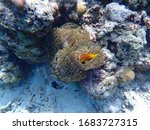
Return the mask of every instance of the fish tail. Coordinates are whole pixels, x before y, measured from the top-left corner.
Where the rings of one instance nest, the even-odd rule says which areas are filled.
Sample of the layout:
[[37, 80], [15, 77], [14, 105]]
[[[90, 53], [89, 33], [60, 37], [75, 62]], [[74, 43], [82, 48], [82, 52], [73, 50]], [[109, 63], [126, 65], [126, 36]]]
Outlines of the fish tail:
[[91, 54], [91, 58], [95, 58], [97, 55], [98, 54]]

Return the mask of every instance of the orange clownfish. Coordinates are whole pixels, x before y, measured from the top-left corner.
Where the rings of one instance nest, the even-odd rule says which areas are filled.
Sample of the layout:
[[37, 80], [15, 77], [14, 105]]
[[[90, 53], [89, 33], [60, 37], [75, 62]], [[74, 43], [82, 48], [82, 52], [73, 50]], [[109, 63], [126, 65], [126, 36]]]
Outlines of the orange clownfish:
[[94, 54], [90, 53], [92, 54], [80, 54], [79, 56], [79, 60], [81, 63], [85, 63], [83, 62], [88, 61], [95, 58], [97, 55], [98, 54]]

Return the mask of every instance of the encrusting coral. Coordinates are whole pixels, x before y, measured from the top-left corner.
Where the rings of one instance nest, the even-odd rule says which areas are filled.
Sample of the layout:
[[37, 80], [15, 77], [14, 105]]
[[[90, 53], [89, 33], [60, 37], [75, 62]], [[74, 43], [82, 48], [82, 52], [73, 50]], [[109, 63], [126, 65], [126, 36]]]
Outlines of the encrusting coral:
[[128, 67], [124, 67], [126, 68], [120, 68], [122, 69], [118, 70], [116, 74], [118, 78], [118, 80], [120, 83], [124, 82], [131, 81], [135, 78], [135, 74], [134, 71], [133, 71]]

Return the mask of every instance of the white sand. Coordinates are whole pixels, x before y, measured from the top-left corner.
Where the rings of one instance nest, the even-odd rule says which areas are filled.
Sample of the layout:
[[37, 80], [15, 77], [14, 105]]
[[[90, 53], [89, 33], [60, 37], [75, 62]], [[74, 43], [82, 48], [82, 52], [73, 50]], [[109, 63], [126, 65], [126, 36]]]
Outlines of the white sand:
[[85, 93], [80, 87], [77, 83], [75, 83], [65, 84], [63, 88], [61, 89], [56, 89], [51, 86], [51, 81], [52, 83], [53, 79], [50, 79], [48, 83], [47, 80], [46, 70], [44, 66], [41, 66], [34, 70], [30, 78], [22, 85], [11, 88], [3, 87], [0, 88], [0, 112], [56, 112], [142, 112], [146, 112], [150, 111], [150, 74], [146, 73], [138, 75], [138, 79], [126, 85], [119, 86], [118, 88], [112, 96], [107, 99], [98, 100], [92, 99], [88, 96]]

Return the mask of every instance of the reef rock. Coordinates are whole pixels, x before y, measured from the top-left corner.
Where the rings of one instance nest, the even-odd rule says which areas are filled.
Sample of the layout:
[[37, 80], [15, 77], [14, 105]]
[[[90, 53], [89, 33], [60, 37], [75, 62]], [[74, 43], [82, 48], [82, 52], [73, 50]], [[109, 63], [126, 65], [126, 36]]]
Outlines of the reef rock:
[[135, 71], [139, 72], [143, 71], [147, 71], [150, 70], [150, 55], [148, 51], [146, 51], [142, 53], [138, 58], [137, 62], [133, 63], [135, 64], [130, 65], [131, 67], [135, 69]]
[[[82, 20], [82, 27], [88, 31], [92, 37], [101, 45], [103, 52], [106, 56], [107, 60], [104, 65], [100, 68], [90, 72], [91, 73], [89, 77], [81, 81], [80, 82], [81, 87], [85, 88], [88, 94], [95, 98], [105, 98], [111, 95], [111, 94], [116, 88], [119, 84], [125, 83], [134, 80], [135, 76], [134, 70], [142, 71], [142, 69], [149, 70], [149, 57], [148, 55], [144, 57], [147, 45], [147, 31], [149, 28], [149, 16], [148, 18], [145, 12], [138, 13], [127, 9], [124, 5], [120, 5], [117, 3], [111, 3], [106, 5], [106, 9], [97, 4], [92, 7], [83, 15]], [[107, 78], [113, 76], [113, 78]], [[110, 83], [110, 85], [105, 83]]]
[[[44, 48], [43, 36], [47, 34], [51, 29], [54, 19], [53, 15], [54, 15], [56, 10], [54, 4], [51, 3], [47, 4], [46, 1], [40, 1], [22, 0], [16, 1], [18, 0], [8, 0], [10, 1], [1, 0], [0, 3], [0, 17], [1, 15], [0, 24], [0, 47], [1, 51], [0, 55], [1, 59], [0, 70], [1, 72], [0, 77], [1, 81], [0, 85], [10, 85], [10, 86], [20, 81], [22, 78], [24, 74], [22, 71], [20, 62], [22, 62], [17, 58], [19, 58], [29, 63], [35, 63], [44, 61], [45, 56], [46, 52]], [[24, 61], [24, 66], [28, 65]]]
[[120, 68], [122, 69], [118, 70], [116, 74], [119, 82], [121, 83], [124, 82], [131, 81], [135, 78], [135, 74], [134, 71], [133, 71], [129, 68]]
[[[4, 0], [0, 1], [0, 13], [1, 17], [0, 22], [0, 31], [5, 35], [1, 35], [0, 38], [3, 42], [4, 41], [15, 54], [18, 57], [31, 63], [41, 62], [45, 53], [43, 46], [45, 46], [42, 40], [42, 36], [47, 34], [47, 32], [51, 30], [52, 24], [54, 20], [53, 14], [55, 13], [51, 10], [55, 7], [49, 4], [48, 5], [43, 1], [32, 1], [28, 0], [24, 1], [24, 5], [20, 7], [16, 6], [17, 2], [16, 0], [8, 1], [2, 1]], [[21, 4], [21, 0], [20, 3], [18, 0], [18, 4]]]
[[[52, 1], [44, 0], [10, 0], [8, 1], [0, 0], [0, 17], [1, 15], [0, 24], [0, 57], [1, 61], [0, 68], [1, 75], [0, 73], [1, 84], [13, 84], [21, 79], [21, 67], [20, 62], [30, 63], [39, 63], [48, 61], [50, 73], [52, 72], [58, 79], [66, 82], [79, 81], [80, 85], [91, 97], [98, 98], [105, 98], [111, 95], [116, 89], [117, 86], [123, 83], [128, 83], [134, 79], [136, 75], [136, 71], [150, 70], [150, 56], [146, 53], [148, 44], [147, 36], [149, 39], [150, 21], [150, 17], [145, 13], [149, 10], [139, 12], [133, 11], [123, 5], [116, 3], [106, 4], [112, 1], [92, 1], [88, 0], [85, 2], [78, 0], [56, 0]], [[145, 1], [144, 7], [148, 6], [149, 1]], [[52, 86], [57, 88], [57, 84], [54, 81]], [[118, 3], [124, 3], [124, 0], [119, 0]], [[73, 22], [78, 24], [78, 25], [70, 23], [66, 24], [68, 22]], [[131, 2], [142, 3], [137, 1], [131, 1]], [[106, 7], [102, 6], [103, 3]]]
[[22, 31], [28, 33], [26, 32], [33, 33], [43, 33], [49, 30], [54, 20], [53, 13], [53, 11], [52, 11], [54, 7], [46, 2], [47, 0], [42, 1], [40, 0], [36, 1], [26, 0], [23, 1], [25, 2], [23, 7], [19, 8], [16, 7], [14, 3], [13, 5], [14, 2], [11, 3], [11, 1], [6, 1], [2, 0], [0, 3], [1, 11], [1, 25], [11, 29], [16, 30]]
[[[112, 94], [117, 86], [118, 86], [118, 82], [116, 76], [113, 75], [109, 76], [107, 74], [107, 77], [104, 71], [103, 73], [102, 69], [100, 72], [99, 69], [97, 73], [97, 69], [96, 71], [92, 71], [91, 73], [88, 73], [88, 75], [86, 79], [80, 81], [80, 85], [86, 92], [89, 96], [94, 98], [99, 99], [105, 98], [111, 95], [112, 95]], [[106, 78], [102, 79], [103, 78], [99, 75], [103, 75], [104, 76], [105, 74]], [[98, 76], [97, 74], [99, 72]]]
[[138, 10], [143, 10], [143, 9], [147, 10], [149, 6], [150, 1], [148, 0], [122, 0], [123, 3], [127, 3], [125, 4], [128, 5], [131, 9]]
[[113, 3], [106, 5], [106, 14], [108, 19], [115, 22], [122, 22], [126, 20], [132, 13], [132, 11], [127, 9], [126, 9], [124, 5], [120, 5], [116, 3]]
[[[137, 60], [137, 58], [146, 45], [147, 44], [146, 35], [146, 27], [148, 30], [149, 26], [148, 17], [146, 17], [145, 13], [138, 14], [138, 13], [125, 8], [126, 7], [117, 3], [112, 3], [107, 5], [105, 9], [104, 8], [99, 6], [100, 5], [95, 5], [88, 10], [83, 16], [83, 22], [82, 26], [96, 39], [98, 40], [101, 45], [107, 48], [112, 52], [113, 52], [120, 63], [124, 64], [128, 64], [132, 62]], [[95, 17], [95, 9], [97, 14]]]
[[[17, 84], [24, 78], [25, 74], [24, 72], [27, 70], [26, 68], [27, 66], [22, 64], [24, 63], [23, 62], [19, 60], [10, 52], [9, 51], [8, 47], [5, 44], [5, 42], [0, 42], [0, 86], [13, 86]], [[24, 66], [24, 71], [23, 71], [22, 67]]]

